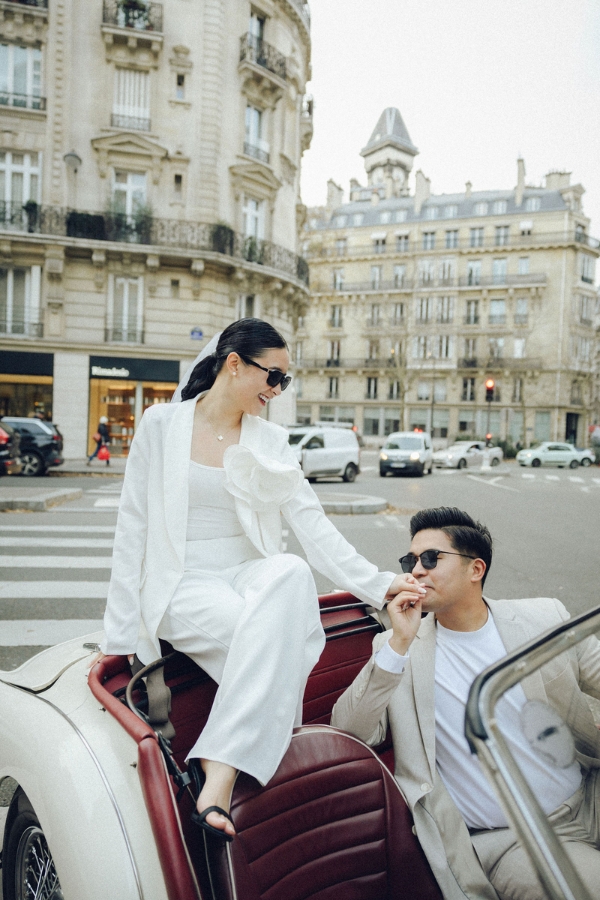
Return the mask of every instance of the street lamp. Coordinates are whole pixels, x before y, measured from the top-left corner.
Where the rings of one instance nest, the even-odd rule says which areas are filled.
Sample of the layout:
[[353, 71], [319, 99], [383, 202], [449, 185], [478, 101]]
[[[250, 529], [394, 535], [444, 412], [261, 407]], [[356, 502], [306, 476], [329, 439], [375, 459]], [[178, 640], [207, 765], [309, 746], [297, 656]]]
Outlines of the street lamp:
[[78, 169], [82, 162], [82, 160], [78, 154], [73, 150], [64, 155], [63, 159], [68, 168], [72, 170], [75, 173], [77, 173]]

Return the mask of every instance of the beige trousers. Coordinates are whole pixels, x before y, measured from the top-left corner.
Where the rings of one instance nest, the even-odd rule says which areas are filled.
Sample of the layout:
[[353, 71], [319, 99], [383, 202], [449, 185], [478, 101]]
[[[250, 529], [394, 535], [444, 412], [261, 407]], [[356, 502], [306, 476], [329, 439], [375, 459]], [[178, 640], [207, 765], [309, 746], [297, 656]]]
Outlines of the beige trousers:
[[[548, 817], [558, 837], [591, 897], [600, 897], [600, 770], [594, 769], [588, 772], [579, 790]], [[546, 900], [546, 896], [525, 850], [510, 829], [496, 829], [472, 834], [471, 840], [485, 873], [502, 900]]]

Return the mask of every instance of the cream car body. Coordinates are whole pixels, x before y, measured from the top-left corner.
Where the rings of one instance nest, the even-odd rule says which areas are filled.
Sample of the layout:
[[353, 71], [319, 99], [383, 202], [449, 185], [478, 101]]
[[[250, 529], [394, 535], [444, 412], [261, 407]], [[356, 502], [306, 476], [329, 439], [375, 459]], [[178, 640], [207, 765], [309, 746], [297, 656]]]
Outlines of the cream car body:
[[567, 442], [547, 441], [526, 449], [520, 450], [516, 458], [518, 465], [535, 467], [544, 466], [551, 466], [577, 468], [580, 463], [580, 452]]
[[489, 465], [496, 466], [503, 460], [503, 450], [499, 447], [486, 447], [485, 441], [457, 441], [446, 449], [435, 452], [433, 457], [434, 465], [439, 468], [456, 468], [479, 467], [485, 464], [486, 458], [489, 459]]

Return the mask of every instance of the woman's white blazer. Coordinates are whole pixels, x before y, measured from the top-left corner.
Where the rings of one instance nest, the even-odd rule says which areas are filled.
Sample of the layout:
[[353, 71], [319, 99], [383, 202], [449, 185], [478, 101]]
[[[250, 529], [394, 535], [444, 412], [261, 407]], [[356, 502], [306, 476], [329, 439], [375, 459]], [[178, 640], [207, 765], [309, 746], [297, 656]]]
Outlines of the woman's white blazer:
[[[146, 410], [131, 445], [119, 509], [113, 553], [113, 566], [104, 621], [105, 636], [101, 646], [105, 654], [137, 654], [145, 664], [161, 655], [156, 631], [183, 574], [187, 528], [189, 467], [196, 397], [183, 402], [153, 405]], [[395, 573], [382, 572], [357, 553], [326, 517], [314, 491], [303, 477], [298, 462], [288, 443], [288, 434], [282, 427], [247, 414], [243, 415], [239, 444], [226, 449], [224, 463], [228, 488], [235, 497], [237, 515], [248, 538], [264, 557], [282, 552], [282, 515], [295, 533], [311, 565], [339, 587], [380, 609]]]

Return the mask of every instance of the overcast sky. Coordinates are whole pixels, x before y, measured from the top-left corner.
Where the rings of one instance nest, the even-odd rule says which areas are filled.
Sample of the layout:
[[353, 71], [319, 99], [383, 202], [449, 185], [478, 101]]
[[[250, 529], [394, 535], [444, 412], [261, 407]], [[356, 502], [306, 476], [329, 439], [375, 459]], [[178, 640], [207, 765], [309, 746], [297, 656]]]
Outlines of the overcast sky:
[[592, 219], [590, 233], [600, 238], [600, 6], [599, 0], [312, 0], [313, 79], [309, 87], [315, 98], [313, 142], [303, 159], [303, 201], [310, 206], [325, 203], [327, 179], [334, 178], [347, 191], [351, 176], [366, 184], [363, 161], [360, 155], [384, 107], [395, 106], [400, 110], [412, 140], [419, 149], [411, 177], [411, 194], [418, 167], [431, 179], [433, 193], [462, 191], [468, 179], [476, 190], [514, 188], [517, 156], [525, 157], [527, 184], [541, 184], [544, 174], [553, 169], [572, 171], [572, 183], [582, 183], [586, 190], [583, 200], [585, 213]]

